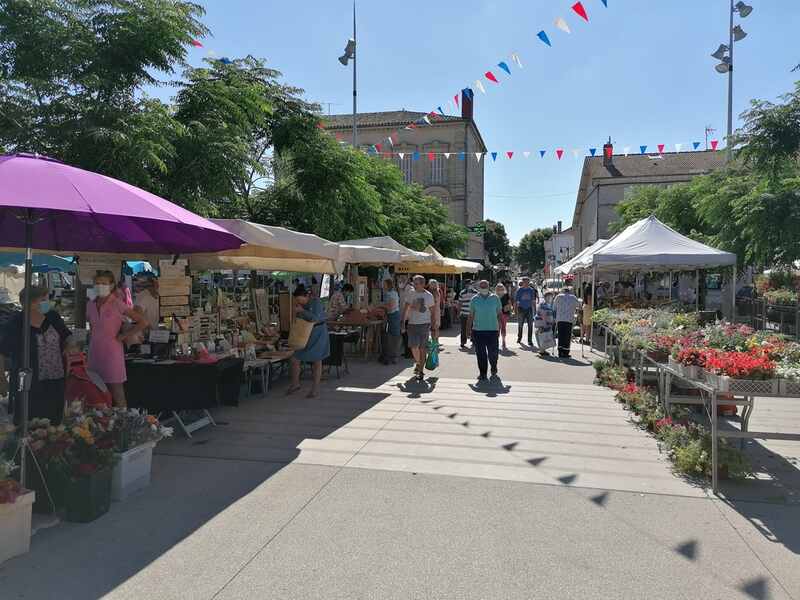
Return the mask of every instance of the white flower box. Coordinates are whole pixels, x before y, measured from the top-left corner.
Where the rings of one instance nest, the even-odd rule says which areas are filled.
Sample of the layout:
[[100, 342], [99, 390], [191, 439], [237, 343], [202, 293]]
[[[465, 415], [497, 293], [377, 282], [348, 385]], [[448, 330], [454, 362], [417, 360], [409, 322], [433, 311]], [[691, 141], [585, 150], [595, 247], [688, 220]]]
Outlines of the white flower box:
[[703, 370], [701, 367], [694, 365], [683, 365], [683, 373], [685, 377], [695, 380], [703, 380]]
[[668, 360], [668, 366], [677, 372], [682, 375], [683, 373], [683, 367], [682, 363], [677, 362], [671, 355]]
[[780, 379], [758, 380], [737, 379], [726, 377], [728, 380], [728, 387], [727, 391], [734, 394], [738, 394], [750, 396], [757, 396], [762, 395], [775, 396], [780, 393]]
[[14, 503], [6, 503], [0, 504], [0, 564], [11, 558], [27, 553], [30, 549], [32, 506], [35, 499], [35, 492], [29, 491], [19, 496]]
[[152, 441], [133, 448], [123, 453], [115, 454], [118, 460], [113, 470], [112, 477], [112, 500], [121, 502], [135, 492], [148, 486], [151, 478], [152, 454], [156, 442]]

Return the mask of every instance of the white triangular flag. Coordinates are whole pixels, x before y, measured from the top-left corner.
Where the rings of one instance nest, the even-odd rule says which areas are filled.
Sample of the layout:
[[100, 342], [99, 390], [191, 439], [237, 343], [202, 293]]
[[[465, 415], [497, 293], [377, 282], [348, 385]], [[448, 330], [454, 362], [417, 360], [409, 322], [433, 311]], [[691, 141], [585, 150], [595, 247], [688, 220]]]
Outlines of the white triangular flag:
[[511, 55], [512, 60], [516, 63], [519, 68], [523, 68], [519, 55], [515, 52]]
[[574, 158], [578, 158], [580, 151], [580, 149], [572, 149], [572, 153]]
[[571, 31], [566, 21], [561, 17], [560, 17], [555, 20], [555, 26], [559, 29], [567, 33], [571, 33]]
[[480, 80], [476, 80], [476, 82], [475, 83], [477, 88], [484, 94], [486, 94], [485, 88], [484, 87]]
[[386, 137], [386, 141], [388, 141], [391, 147], [392, 146], [393, 148], [394, 143], [391, 136], [390, 135], [387, 139]]
[[630, 152], [630, 146], [626, 146], [625, 148], [624, 146], [623, 152], [624, 156], [628, 156]]
[[530, 152], [530, 151], [524, 151], [523, 154], [524, 158], [528, 159], [531, 153]]
[[681, 143], [676, 143], [675, 146], [677, 152], [680, 152], [682, 149], [683, 144]]
[[404, 159], [405, 153], [398, 153], [399, 158], [402, 160]]
[[481, 158], [482, 158], [483, 154], [482, 152], [476, 152], [475, 155], [478, 162], [480, 162]]
[[423, 120], [429, 125], [431, 125], [431, 122], [428, 116], [427, 115], [423, 117]]
[[451, 154], [451, 153], [447, 152], [449, 153], [444, 153], [445, 158], [448, 159], [450, 158]]

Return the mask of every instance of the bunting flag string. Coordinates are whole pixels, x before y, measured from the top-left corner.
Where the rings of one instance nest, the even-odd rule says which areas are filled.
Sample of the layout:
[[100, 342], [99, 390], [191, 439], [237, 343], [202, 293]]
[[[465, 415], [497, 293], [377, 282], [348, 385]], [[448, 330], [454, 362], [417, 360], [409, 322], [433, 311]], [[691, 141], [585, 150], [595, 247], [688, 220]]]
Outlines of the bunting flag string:
[[663, 153], [665, 146], [665, 144], [661, 143], [663, 144], [658, 144], [657, 146], [659, 154]]
[[547, 34], [544, 30], [542, 30], [537, 33], [537, 37], [544, 43], [548, 46], [552, 48], [552, 45]]
[[495, 83], [499, 83], [498, 79], [496, 77], [492, 72], [493, 71], [487, 71], [485, 74], [486, 79]]
[[555, 151], [559, 161], [562, 157], [564, 152], [563, 149], [559, 148]]
[[506, 154], [509, 160], [511, 160], [513, 156], [514, 152], [512, 151], [507, 151]]
[[700, 142], [693, 142], [693, 149], [696, 150], [699, 148], [700, 144]]
[[517, 52], [512, 52], [511, 57], [512, 61], [518, 66], [518, 68], [522, 69], [523, 67], [521, 60]]
[[589, 21], [588, 15], [582, 3], [583, 2], [578, 1], [572, 6], [572, 10], [587, 22]]
[[480, 80], [476, 80], [475, 83], [477, 88], [484, 94], [486, 94], [486, 91], [481, 81]]
[[568, 34], [572, 32], [571, 31], [567, 23], [563, 17], [558, 17], [555, 21], [555, 26], [559, 29], [563, 31]]
[[718, 140], [711, 140], [710, 142], [712, 150], [715, 151], [717, 150], [718, 142]]
[[508, 75], [511, 75], [511, 71], [507, 63], [503, 61], [502, 61], [498, 63], [498, 67], [499, 67], [505, 71]]

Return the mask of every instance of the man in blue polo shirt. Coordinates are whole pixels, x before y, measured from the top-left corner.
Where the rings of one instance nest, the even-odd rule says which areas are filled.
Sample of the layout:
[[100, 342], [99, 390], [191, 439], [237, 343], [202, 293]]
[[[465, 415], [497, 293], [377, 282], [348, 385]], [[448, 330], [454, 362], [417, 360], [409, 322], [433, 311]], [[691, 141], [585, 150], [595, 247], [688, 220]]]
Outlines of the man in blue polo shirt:
[[487, 379], [487, 371], [490, 366], [493, 381], [498, 378], [499, 331], [500, 318], [502, 311], [502, 305], [500, 299], [491, 292], [488, 280], [481, 280], [478, 285], [478, 293], [470, 302], [470, 322], [472, 331], [473, 343], [478, 364], [479, 374], [478, 383], [484, 383]]
[[518, 336], [517, 343], [521, 344], [524, 326], [527, 322], [528, 328], [528, 332], [527, 337], [529, 346], [533, 346], [533, 324], [535, 308], [538, 301], [538, 292], [531, 284], [530, 277], [522, 277], [522, 284], [516, 292], [515, 298], [516, 308], [518, 316]]

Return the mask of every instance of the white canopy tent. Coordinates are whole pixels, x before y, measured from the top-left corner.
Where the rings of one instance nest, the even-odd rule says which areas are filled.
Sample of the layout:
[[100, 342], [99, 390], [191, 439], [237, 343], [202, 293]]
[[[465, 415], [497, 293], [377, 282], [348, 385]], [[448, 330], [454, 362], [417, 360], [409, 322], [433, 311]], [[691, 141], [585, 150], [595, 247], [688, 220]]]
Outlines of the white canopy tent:
[[[696, 271], [699, 279], [699, 270], [718, 267], [731, 267], [733, 271], [732, 282], [736, 279], [736, 255], [716, 249], [689, 238], [675, 231], [652, 215], [631, 225], [596, 251], [582, 259], [576, 270], [592, 270], [592, 288], [593, 290], [598, 270], [605, 270]], [[735, 285], [731, 285], [731, 299], [732, 303], [731, 314], [732, 320], [735, 315]]]
[[413, 262], [428, 263], [435, 263], [436, 259], [432, 255], [425, 252], [420, 252], [412, 250], [404, 246], [389, 236], [381, 236], [354, 240], [347, 240], [338, 243], [347, 246], [367, 246], [398, 251], [400, 254], [401, 263]]
[[554, 269], [554, 273], [564, 275], [569, 274], [576, 270], [578, 270], [587, 258], [599, 250], [610, 241], [606, 239], [601, 239], [584, 249], [574, 257], [565, 263]]
[[434, 262], [409, 262], [398, 265], [397, 272], [407, 273], [418, 272], [432, 274], [448, 274], [477, 273], [484, 267], [479, 263], [445, 257], [430, 245], [425, 248], [424, 252], [430, 255], [434, 258]]

